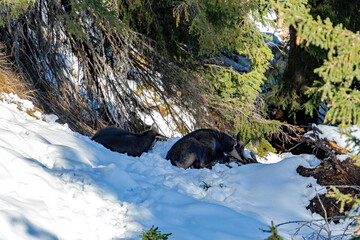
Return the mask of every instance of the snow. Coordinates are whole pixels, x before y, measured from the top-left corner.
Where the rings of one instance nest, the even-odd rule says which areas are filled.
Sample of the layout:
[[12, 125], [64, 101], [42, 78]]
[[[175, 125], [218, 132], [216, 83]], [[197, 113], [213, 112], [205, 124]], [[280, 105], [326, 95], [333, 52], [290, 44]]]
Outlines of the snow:
[[[132, 157], [110, 151], [88, 137], [72, 131], [65, 125], [57, 124], [55, 116], [41, 116], [40, 120], [29, 116], [19, 105], [31, 108], [30, 102], [19, 99], [14, 95], [2, 95], [0, 105], [0, 239], [139, 239], [138, 235], [145, 229], [150, 229], [153, 224], [163, 233], [171, 233], [169, 240], [216, 240], [240, 240], [265, 239], [269, 234], [260, 230], [267, 229], [272, 220], [276, 224], [297, 220], [305, 221], [322, 218], [305, 208], [316, 194], [315, 187], [321, 190], [313, 178], [302, 177], [295, 172], [299, 165], [314, 167], [320, 162], [312, 155], [269, 155], [267, 162], [237, 166], [233, 163], [232, 168], [222, 165], [217, 165], [212, 169], [183, 169], [173, 166], [165, 158], [167, 152], [179, 138], [172, 138], [165, 142], [157, 142], [153, 149], [139, 157]], [[283, 224], [278, 229], [284, 239], [290, 239], [300, 225], [296, 224]], [[304, 236], [311, 233], [311, 229], [303, 228], [298, 234]], [[338, 135], [325, 131], [333, 137]], [[341, 231], [341, 225], [334, 227]]]
[[[324, 125], [319, 125], [318, 127], [322, 133], [319, 134], [320, 138], [325, 138], [331, 141], [335, 141], [339, 146], [343, 148], [347, 148], [350, 152], [355, 153], [353, 154], [359, 153], [360, 149], [359, 146], [355, 146], [354, 143], [348, 142], [347, 139], [348, 139], [346, 135], [341, 133], [341, 132], [337, 127]], [[360, 139], [360, 127], [354, 125], [347, 129], [348, 130], [349, 130], [351, 135], [355, 137], [356, 139]]]
[[269, 12], [264, 16], [263, 17], [265, 21], [264, 22], [256, 21], [255, 21], [251, 15], [249, 16], [250, 18], [255, 24], [257, 28], [260, 32], [269, 34], [270, 35], [274, 35], [274, 39], [273, 40], [274, 44], [278, 44], [286, 42], [285, 41], [282, 36], [284, 35], [284, 27], [280, 28], [276, 23], [275, 26], [269, 23], [270, 22], [275, 22], [278, 18], [277, 14], [273, 11], [271, 12]]

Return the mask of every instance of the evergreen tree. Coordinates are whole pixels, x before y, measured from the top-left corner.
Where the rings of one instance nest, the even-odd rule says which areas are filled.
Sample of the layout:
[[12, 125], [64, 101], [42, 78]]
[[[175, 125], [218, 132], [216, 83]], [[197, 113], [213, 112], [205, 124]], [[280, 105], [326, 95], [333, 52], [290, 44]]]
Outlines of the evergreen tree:
[[[290, 26], [290, 49], [286, 69], [277, 89], [274, 93], [274, 100], [278, 107], [282, 108], [287, 115], [287, 120], [294, 123], [305, 124], [316, 122], [319, 117], [319, 107], [329, 104], [321, 97], [316, 98], [309, 95], [308, 88], [317, 82], [317, 80], [324, 78], [319, 73], [313, 70], [320, 68], [329, 58], [327, 43], [322, 47], [319, 42], [329, 38], [332, 28], [327, 29], [329, 32], [324, 35], [322, 39], [316, 38], [321, 34], [315, 27], [311, 29], [300, 29], [307, 31], [312, 31], [311, 36], [307, 39], [303, 39], [299, 37], [298, 28], [295, 21], [295, 25]], [[360, 2], [351, 0], [341, 1], [332, 0], [328, 1], [322, 0], [311, 0], [307, 2], [300, 1], [308, 10], [308, 12], [313, 18], [328, 19], [327, 23], [331, 22], [335, 25], [341, 24], [344, 28], [355, 32], [360, 30]], [[359, 78], [355, 78], [351, 83], [351, 89], [359, 88], [358, 82]], [[288, 5], [295, 4], [299, 1], [291, 1]], [[337, 53], [329, 53], [334, 56]], [[357, 69], [348, 70], [352, 72]], [[288, 17], [289, 16], [285, 16], [285, 21]], [[337, 121], [335, 118], [331, 120]]]
[[[11, 20], [16, 19], [27, 10], [30, 6], [34, 4], [36, 0], [2, 0], [0, 3], [0, 12], [2, 12], [0, 20], [0, 26], [5, 26], [6, 22]], [[7, 12], [6, 13], [6, 14], [3, 13]]]

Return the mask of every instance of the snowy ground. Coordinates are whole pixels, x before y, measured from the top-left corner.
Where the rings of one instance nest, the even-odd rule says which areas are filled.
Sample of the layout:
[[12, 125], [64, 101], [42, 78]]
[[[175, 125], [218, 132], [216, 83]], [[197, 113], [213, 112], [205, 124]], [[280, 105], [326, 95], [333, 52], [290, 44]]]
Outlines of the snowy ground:
[[[153, 150], [138, 157], [130, 157], [124, 154], [115, 153], [90, 140], [90, 138], [71, 131], [67, 126], [56, 123], [54, 117], [37, 115], [44, 120], [38, 120], [28, 115], [24, 110], [33, 106], [30, 102], [19, 100], [14, 96], [6, 98], [22, 102], [22, 110], [15, 104], [0, 100], [0, 239], [88, 239], [139, 239], [137, 235], [154, 225], [163, 233], [172, 233], [169, 240], [253, 240], [264, 239], [270, 234], [262, 232], [273, 220], [275, 224], [297, 220], [310, 220], [322, 218], [305, 209], [311, 198], [315, 196], [315, 188], [320, 191], [322, 186], [317, 186], [314, 179], [301, 177], [295, 172], [298, 166], [315, 166], [320, 162], [312, 155], [271, 155], [267, 163], [251, 164], [229, 168], [223, 165], [217, 165], [212, 169], [181, 169], [173, 166], [165, 158], [167, 151], [179, 138], [173, 138], [166, 142], [158, 142]], [[300, 225], [296, 224], [286, 224], [279, 227], [280, 234], [286, 239], [290, 239]], [[296, 239], [301, 239], [312, 231], [304, 226]], [[332, 129], [331, 138], [339, 135]], [[333, 228], [341, 230], [342, 225], [337, 225]]]

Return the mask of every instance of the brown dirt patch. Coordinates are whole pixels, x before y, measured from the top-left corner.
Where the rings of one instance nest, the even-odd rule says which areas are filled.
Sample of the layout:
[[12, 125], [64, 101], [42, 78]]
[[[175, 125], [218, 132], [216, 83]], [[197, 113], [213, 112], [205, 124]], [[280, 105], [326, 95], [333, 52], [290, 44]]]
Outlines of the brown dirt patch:
[[[321, 164], [315, 168], [311, 169], [300, 166], [298, 167], [297, 172], [301, 175], [305, 177], [314, 177], [317, 181], [317, 183], [328, 188], [329, 189], [331, 185], [338, 187], [341, 192], [345, 194], [350, 194], [354, 197], [360, 193], [355, 189], [350, 186], [360, 186], [360, 168], [356, 166], [351, 162], [353, 161], [349, 158], [342, 162], [334, 163], [330, 160], [323, 160]], [[340, 206], [336, 199], [331, 197], [328, 197], [324, 194], [322, 194], [318, 197], [316, 196], [312, 199], [307, 207], [309, 209], [314, 213], [315, 212], [325, 217], [325, 210], [327, 217], [333, 218], [332, 217], [342, 216], [345, 214], [340, 212]], [[344, 207], [345, 212], [351, 210], [352, 204], [348, 204]]]

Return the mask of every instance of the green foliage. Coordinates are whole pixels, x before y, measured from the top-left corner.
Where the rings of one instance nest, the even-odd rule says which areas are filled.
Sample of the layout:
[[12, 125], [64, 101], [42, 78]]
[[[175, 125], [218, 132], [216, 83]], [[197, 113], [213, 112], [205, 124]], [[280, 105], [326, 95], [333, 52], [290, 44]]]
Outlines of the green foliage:
[[360, 167], [360, 153], [352, 155], [351, 156], [352, 161], [353, 160], [355, 165], [359, 167]]
[[[234, 0], [226, 1], [219, 1], [215, 0], [207, 1], [202, 0], [194, 1], [187, 1], [183, 1], [188, 8], [183, 8], [183, 12], [186, 17], [190, 15], [185, 13], [188, 11], [193, 10], [193, 16], [188, 20], [190, 33], [197, 36], [199, 53], [201, 55], [213, 53], [218, 53], [222, 49], [228, 50], [229, 52], [236, 51], [240, 54], [246, 54], [251, 47], [245, 45], [262, 41], [262, 45], [264, 45], [262, 39], [261, 34], [254, 28], [254, 24], [249, 17], [248, 13], [257, 9], [259, 2], [242, 2]], [[175, 15], [179, 20], [181, 12], [179, 11]], [[254, 41], [249, 41], [250, 37]]]
[[332, 186], [331, 187], [332, 192], [330, 192], [326, 195], [329, 197], [333, 197], [337, 199], [340, 204], [340, 211], [341, 213], [344, 212], [344, 206], [350, 203], [354, 203], [353, 206], [354, 206], [353, 210], [356, 211], [359, 209], [360, 205], [360, 199], [352, 197], [352, 195], [350, 194], [343, 194], [336, 188]]
[[359, 221], [360, 217], [359, 213], [360, 205], [360, 200], [356, 197], [354, 197], [350, 194], [344, 194], [339, 191], [340, 190], [335, 187], [331, 186], [331, 190], [327, 195], [328, 197], [332, 197], [337, 199], [338, 203], [340, 203], [340, 213], [344, 212], [344, 208], [346, 204], [347, 205], [351, 204], [352, 208], [351, 212], [346, 215], [348, 217], [352, 216], [356, 220], [352, 223], [355, 228], [353, 232], [353, 235], [357, 235], [351, 239], [359, 239], [360, 229], [360, 223]]
[[270, 235], [269, 237], [265, 239], [268, 240], [283, 240], [283, 238], [278, 234], [277, 227], [274, 223], [275, 222], [271, 221], [271, 226], [267, 226], [269, 227], [269, 230], [267, 230], [263, 229], [263, 232], [271, 233], [271, 237]]
[[247, 115], [245, 107], [244, 110], [239, 109], [239, 112], [235, 111], [237, 114], [234, 121], [235, 128], [237, 131], [241, 131], [241, 140], [246, 141], [252, 137], [259, 138], [257, 141], [251, 141], [251, 147], [249, 146], [256, 154], [263, 157], [267, 155], [268, 152], [276, 152], [276, 150], [272, 147], [268, 141], [263, 138], [263, 136], [267, 136], [268, 134], [276, 132], [280, 128], [281, 124], [279, 121], [274, 121], [266, 120], [262, 119], [260, 114], [252, 112]]
[[87, 24], [83, 20], [85, 12], [96, 17], [96, 25], [101, 25], [106, 27], [110, 31], [121, 31], [124, 26], [124, 24], [119, 20], [114, 11], [100, 0], [70, 0], [70, 8], [71, 10], [66, 17], [65, 26], [66, 31], [77, 38], [83, 40], [89, 40], [87, 31], [90, 30], [83, 26]]
[[236, 51], [240, 54], [247, 55], [253, 44], [264, 46], [263, 38], [265, 35], [258, 32], [255, 27], [254, 20], [265, 22], [262, 17], [262, 13], [266, 12], [267, 5], [265, 0], [245, 2], [233, 0], [227, 1], [209, 0], [186, 0], [178, 1], [156, 0], [122, 0], [115, 4], [109, 4], [119, 18], [133, 30], [146, 35], [154, 40], [159, 44], [166, 49], [166, 53], [171, 57], [185, 57], [184, 52], [190, 52], [196, 56], [201, 56], [215, 54], [219, 54], [221, 50], [226, 50], [230, 52]]
[[[342, 129], [341, 134], [345, 134], [347, 138], [347, 144], [346, 148], [350, 147], [351, 145], [354, 146], [360, 146], [360, 139], [356, 137], [353, 133], [353, 131], [355, 131], [350, 128], [345, 128], [347, 129]], [[350, 150], [351, 154], [350, 155], [353, 162], [356, 166], [360, 167], [360, 149], [354, 149], [354, 148]]]
[[264, 110], [265, 108], [263, 99], [258, 96], [260, 90], [260, 86], [263, 82], [265, 67], [265, 61], [262, 66], [260, 63], [259, 67], [250, 72], [242, 74], [230, 68], [215, 66], [210, 66], [204, 70], [204, 71], [213, 87], [212, 94], [214, 97], [211, 101], [211, 106], [216, 107], [219, 111], [218, 115], [222, 115], [231, 121], [232, 126], [236, 132], [240, 131], [242, 140], [246, 141], [253, 136], [256, 136], [260, 139], [256, 142], [251, 142], [251, 149], [259, 155], [263, 157], [270, 151], [273, 152], [275, 151], [268, 142], [268, 141], [261, 137], [277, 131], [281, 124], [279, 121], [271, 121], [264, 118], [265, 114]]
[[[259, 60], [261, 54], [263, 58], [261, 60], [266, 60], [269, 54], [269, 49], [261, 48], [266, 46], [263, 40], [265, 34], [259, 33], [255, 26], [254, 21], [266, 21], [262, 18], [262, 14], [268, 9], [266, 1], [249, 1], [245, 2], [233, 0], [227, 1], [210, 0], [212, 1], [202, 0], [191, 1], [189, 0], [183, 0], [175, 6], [173, 11], [176, 21], [176, 26], [190, 33], [190, 35], [195, 41], [191, 43], [199, 55], [219, 54], [223, 49], [229, 52], [236, 52], [241, 55], [249, 56], [250, 58]], [[271, 24], [269, 21], [267, 24]]]
[[282, 83], [277, 84], [279, 85], [273, 85], [272, 88], [273, 92], [271, 94], [271, 100], [276, 103], [276, 104], [280, 109], [285, 110], [290, 109], [290, 113], [289, 116], [293, 118], [294, 122], [296, 122], [296, 111], [302, 109], [301, 101], [301, 97], [298, 94], [297, 89], [289, 89]]
[[314, 106], [318, 106], [320, 102], [326, 102], [328, 109], [325, 121], [345, 127], [353, 124], [360, 125], [360, 112], [357, 110], [360, 109], [360, 92], [354, 86], [358, 85], [360, 80], [360, 34], [352, 32], [343, 28], [342, 24], [334, 26], [328, 18], [322, 21], [319, 16], [316, 20], [310, 15], [309, 10], [306, 6], [306, 1], [301, 0], [299, 1], [294, 0], [281, 4], [277, 3], [277, 7], [280, 12], [283, 12], [286, 17], [284, 20], [285, 24], [295, 26], [297, 33], [297, 44], [304, 44], [304, 46], [308, 46], [312, 45], [317, 46], [327, 51], [327, 59], [325, 59], [323, 65], [314, 71], [320, 78], [314, 81], [313, 85], [308, 87], [306, 94], [312, 98], [303, 106], [310, 113], [314, 111]]
[[0, 21], [0, 27], [4, 26], [6, 22], [11, 20], [15, 20], [21, 15], [31, 6], [35, 3], [36, 0], [2, 0], [0, 4], [0, 16], [1, 14]]
[[137, 236], [141, 238], [141, 239], [148, 240], [167, 240], [168, 238], [172, 233], [165, 234], [161, 234], [161, 233], [162, 232], [158, 231], [158, 227], [154, 228], [154, 225], [153, 225], [150, 230], [144, 230], [142, 234]]
[[311, 16], [321, 16], [323, 19], [328, 18], [336, 25], [341, 23], [345, 28], [355, 32], [360, 29], [360, 18], [359, 14], [360, 6], [360, 1], [346, 0], [339, 1], [337, 0], [309, 0], [307, 5], [310, 9]]

